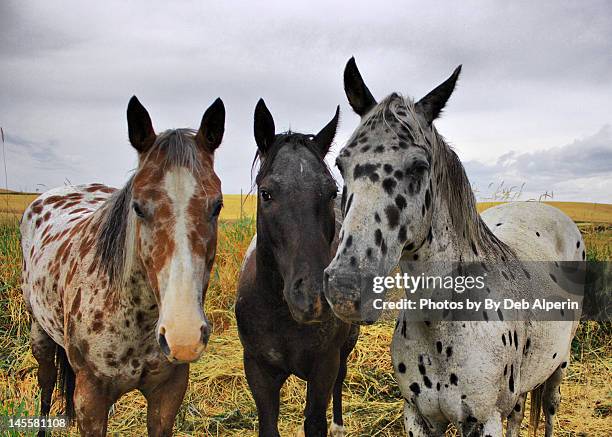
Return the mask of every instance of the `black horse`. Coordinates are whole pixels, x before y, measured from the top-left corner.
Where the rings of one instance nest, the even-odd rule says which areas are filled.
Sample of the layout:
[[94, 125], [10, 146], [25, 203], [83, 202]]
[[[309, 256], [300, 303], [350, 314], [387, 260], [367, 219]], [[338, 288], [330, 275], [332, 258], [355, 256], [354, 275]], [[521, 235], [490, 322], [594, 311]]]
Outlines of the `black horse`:
[[333, 391], [333, 413], [332, 436], [344, 436], [341, 401], [343, 383], [347, 369], [347, 358], [356, 343], [359, 331], [357, 326], [345, 323], [333, 315], [323, 295], [323, 273], [337, 249], [337, 231], [340, 227], [335, 218], [335, 202], [337, 186], [324, 161], [336, 132], [339, 113], [315, 136], [290, 132], [275, 134], [274, 119], [261, 99], [255, 108], [254, 131], [261, 165], [256, 180], [258, 188], [257, 233], [245, 258], [239, 281], [236, 314], [241, 341], [243, 345], [245, 373], [258, 410], [259, 436], [279, 436], [277, 423], [279, 412], [280, 389], [290, 374], [307, 381], [307, 395], [305, 412], [304, 431], [307, 437], [325, 437], [327, 433], [326, 411]]

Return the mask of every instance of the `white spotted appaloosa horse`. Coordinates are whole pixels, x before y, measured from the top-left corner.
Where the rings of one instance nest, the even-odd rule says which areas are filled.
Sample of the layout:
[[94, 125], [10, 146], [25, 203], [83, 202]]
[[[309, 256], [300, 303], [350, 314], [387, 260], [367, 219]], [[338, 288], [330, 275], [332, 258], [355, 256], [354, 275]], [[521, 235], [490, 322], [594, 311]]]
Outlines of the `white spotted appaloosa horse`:
[[[352, 58], [344, 71], [345, 89], [350, 105], [361, 118], [361, 123], [338, 156], [337, 164], [344, 178], [343, 205], [344, 219], [337, 253], [326, 271], [325, 294], [335, 313], [344, 320], [356, 322], [376, 319], [381, 313], [373, 310], [372, 278], [389, 275], [398, 263], [403, 273], [435, 275], [449, 272], [451, 263], [472, 262], [489, 269], [486, 281], [491, 298], [514, 298], [555, 291], [562, 272], [549, 270], [554, 261], [580, 261], [585, 259], [584, 243], [575, 224], [557, 209], [537, 202], [510, 203], [490, 209], [481, 216], [477, 213], [475, 199], [461, 162], [433, 125], [454, 89], [461, 68], [417, 103], [394, 92], [378, 104], [363, 81]], [[407, 321], [405, 311], [401, 311], [392, 344], [392, 355], [396, 377], [404, 398], [404, 426], [409, 437], [443, 435], [450, 422], [465, 435], [502, 436], [502, 420], [507, 419], [507, 436], [517, 436], [523, 416], [526, 393], [535, 390], [532, 424], [536, 426], [542, 403], [546, 419], [546, 436], [552, 436], [554, 414], [558, 411], [560, 399], [559, 387], [569, 359], [571, 341], [577, 326], [578, 315], [573, 321], [524, 321], [512, 310], [483, 314], [482, 321]]]
[[213, 169], [214, 151], [220, 144], [224, 133], [225, 113], [223, 102], [218, 98], [205, 112], [199, 130], [175, 129], [155, 135], [149, 114], [136, 98], [132, 96], [127, 111], [130, 143], [138, 151], [138, 167], [125, 186], [117, 190], [98, 184], [63, 187], [47, 191], [26, 209], [21, 224], [23, 263], [22, 285], [25, 302], [32, 316], [31, 341], [33, 354], [39, 364], [38, 379], [41, 390], [41, 415], [48, 415], [58, 370], [55, 363], [57, 356], [68, 416], [75, 414], [80, 432], [88, 436], [106, 435], [108, 410], [119, 397], [134, 389], [141, 390], [147, 401], [147, 427], [149, 435], [170, 435], [187, 386], [190, 362], [198, 359], [206, 347], [211, 327], [202, 309], [216, 250], [217, 220], [222, 204], [220, 181]]

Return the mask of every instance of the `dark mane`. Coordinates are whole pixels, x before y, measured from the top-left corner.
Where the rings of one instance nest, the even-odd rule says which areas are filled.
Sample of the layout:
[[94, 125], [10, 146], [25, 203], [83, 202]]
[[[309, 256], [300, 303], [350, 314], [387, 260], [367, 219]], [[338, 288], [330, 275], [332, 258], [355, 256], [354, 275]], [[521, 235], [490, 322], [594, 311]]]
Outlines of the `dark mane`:
[[324, 159], [313, 140], [314, 135], [297, 133], [291, 131], [287, 131], [276, 135], [274, 143], [264, 157], [258, 149], [256, 153], [252, 165], [252, 172], [259, 161], [260, 165], [255, 180], [255, 184], [259, 184], [262, 178], [269, 174], [271, 170], [273, 162], [280, 151], [284, 146], [291, 144], [302, 146], [312, 153], [322, 164], [327, 174], [331, 177], [331, 173]]
[[[94, 258], [99, 264], [100, 269], [108, 276], [111, 287], [120, 285], [126, 274], [131, 268], [133, 252], [133, 233], [130, 229], [130, 215], [132, 200], [132, 191], [134, 176], [132, 176], [123, 188], [113, 193], [101, 207], [101, 213], [99, 230], [96, 237]], [[195, 172], [199, 171], [201, 165], [198, 160], [197, 145], [195, 139], [196, 131], [191, 129], [172, 129], [163, 132], [158, 135], [154, 144], [144, 157], [143, 162], [152, 159], [162, 159], [160, 163], [166, 170], [176, 167], [185, 167]]]
[[95, 247], [95, 258], [99, 263], [99, 267], [108, 277], [111, 285], [118, 285], [119, 280], [123, 277], [126, 253], [127, 228], [132, 197], [132, 189], [134, 176], [132, 176], [123, 188], [113, 193], [103, 206], [104, 210], [101, 220]]

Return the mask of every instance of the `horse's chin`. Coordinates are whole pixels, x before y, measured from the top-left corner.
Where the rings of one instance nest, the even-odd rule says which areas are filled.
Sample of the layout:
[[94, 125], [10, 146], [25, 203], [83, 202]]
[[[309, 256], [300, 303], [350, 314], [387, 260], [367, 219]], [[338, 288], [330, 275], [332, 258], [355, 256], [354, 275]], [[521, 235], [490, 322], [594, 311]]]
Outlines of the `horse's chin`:
[[314, 314], [309, 312], [305, 312], [295, 308], [290, 304], [288, 304], [289, 309], [291, 315], [295, 322], [306, 325], [315, 325], [327, 321], [332, 317], [332, 311], [328, 308], [322, 308]]
[[355, 321], [347, 322], [345, 323], [350, 323], [356, 325], [365, 326], [369, 326], [374, 324], [378, 321], [376, 320], [359, 320]]
[[179, 358], [176, 358], [163, 354], [170, 364], [176, 365], [193, 363], [199, 360], [204, 354], [203, 352], [188, 358], [183, 359]]
[[354, 307], [347, 311], [347, 305], [332, 305], [331, 309], [332, 308], [334, 316], [346, 323], [358, 325], [371, 325], [377, 322], [380, 318], [382, 314], [382, 311], [374, 309], [366, 313], [363, 312], [363, 310], [353, 310]]
[[340, 315], [335, 313], [335, 316], [342, 321], [349, 324], [366, 326], [375, 324], [378, 320], [379, 319], [365, 319], [358, 317], [348, 317]]

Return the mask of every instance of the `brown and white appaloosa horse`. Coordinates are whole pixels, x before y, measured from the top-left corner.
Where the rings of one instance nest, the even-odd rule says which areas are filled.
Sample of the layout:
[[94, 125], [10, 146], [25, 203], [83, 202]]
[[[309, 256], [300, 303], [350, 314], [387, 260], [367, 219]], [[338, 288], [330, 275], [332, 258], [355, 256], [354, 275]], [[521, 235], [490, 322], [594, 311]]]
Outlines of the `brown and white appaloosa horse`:
[[138, 167], [124, 187], [118, 190], [99, 184], [60, 187], [44, 193], [26, 209], [21, 224], [23, 260], [22, 288], [26, 304], [32, 316], [31, 341], [33, 354], [39, 364], [38, 380], [42, 390], [41, 415], [48, 416], [58, 368], [68, 415], [75, 414], [81, 435], [97, 436], [106, 435], [108, 410], [119, 397], [134, 389], [140, 390], [148, 401], [147, 426], [149, 435], [170, 435], [187, 386], [190, 362], [198, 359], [206, 346], [212, 328], [203, 311], [203, 303], [216, 250], [217, 220], [222, 204], [221, 183], [213, 169], [214, 151], [220, 145], [224, 132], [225, 110], [219, 98], [205, 112], [199, 130], [175, 129], [155, 135], [149, 115], [135, 96], [131, 98], [127, 111], [130, 143], [138, 151]]

